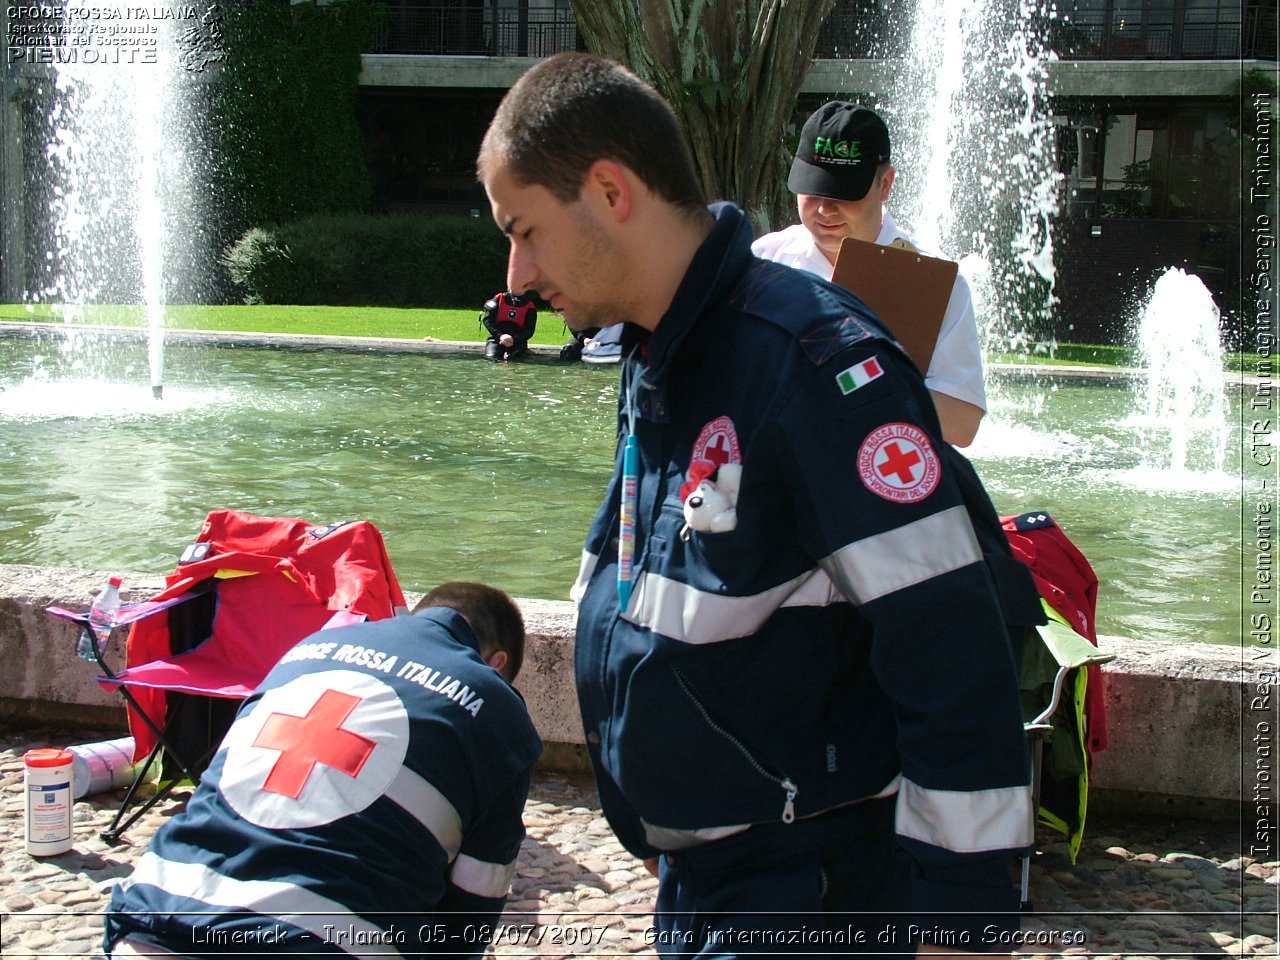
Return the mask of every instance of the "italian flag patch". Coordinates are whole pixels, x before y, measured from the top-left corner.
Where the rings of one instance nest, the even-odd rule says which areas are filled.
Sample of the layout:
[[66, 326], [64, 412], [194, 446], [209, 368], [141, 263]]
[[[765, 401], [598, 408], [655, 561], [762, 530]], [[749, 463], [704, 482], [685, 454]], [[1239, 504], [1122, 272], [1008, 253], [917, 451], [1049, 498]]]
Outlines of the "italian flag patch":
[[859, 364], [852, 366], [836, 375], [836, 380], [843, 394], [847, 395], [873, 381], [883, 375], [883, 370], [876, 357], [871, 357]]

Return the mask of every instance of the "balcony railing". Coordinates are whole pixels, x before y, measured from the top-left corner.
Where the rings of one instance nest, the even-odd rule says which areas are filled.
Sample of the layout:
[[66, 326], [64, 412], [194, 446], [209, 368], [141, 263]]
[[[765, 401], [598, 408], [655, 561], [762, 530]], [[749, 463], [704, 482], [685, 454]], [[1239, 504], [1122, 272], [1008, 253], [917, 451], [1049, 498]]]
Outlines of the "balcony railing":
[[1260, 4], [1247, 6], [1244, 12], [1244, 22], [1242, 56], [1246, 59], [1277, 61], [1277, 8], [1270, 4]]
[[1221, 19], [1193, 20], [1188, 16], [1177, 19], [1172, 9], [1148, 11], [1146, 16], [1126, 16], [1122, 12], [1091, 9], [1071, 9], [1068, 4], [1051, 25], [1051, 46], [1065, 59], [1093, 60], [1160, 59], [1235, 59], [1241, 55], [1241, 27], [1238, 9], [1221, 11]]
[[[1276, 11], [1273, 2], [1238, 2], [1223, 0], [1214, 8], [1192, 7], [1179, 0], [1171, 7], [1135, 9], [1116, 0], [1061, 0], [1056, 18], [1048, 26], [1052, 47], [1063, 59], [1090, 60], [1161, 59], [1276, 59]], [[584, 48], [572, 12], [562, 7], [526, 5], [522, 8], [453, 3], [391, 5], [371, 52], [401, 54], [541, 57]], [[907, 40], [888, 28], [882, 0], [840, 0], [821, 28], [815, 51], [815, 59], [858, 59], [902, 56]]]
[[525, 9], [485, 7], [465, 7], [454, 4], [391, 6], [379, 30], [372, 52], [401, 54], [547, 57], [557, 53], [581, 49], [577, 25], [568, 9], [548, 7], [529, 7]]

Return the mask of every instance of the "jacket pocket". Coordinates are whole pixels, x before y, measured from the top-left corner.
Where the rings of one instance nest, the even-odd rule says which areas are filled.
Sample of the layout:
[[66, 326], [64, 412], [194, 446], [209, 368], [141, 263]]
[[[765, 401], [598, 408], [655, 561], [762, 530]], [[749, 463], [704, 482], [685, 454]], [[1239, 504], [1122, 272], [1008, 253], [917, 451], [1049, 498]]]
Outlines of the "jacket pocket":
[[792, 823], [795, 818], [794, 802], [799, 790], [795, 783], [787, 776], [777, 773], [768, 766], [740, 739], [715, 718], [705, 706], [687, 676], [679, 667], [671, 666], [670, 670], [680, 690], [709, 728], [744, 759], [756, 776], [774, 785], [781, 792], [783, 800], [780, 818], [783, 823]]

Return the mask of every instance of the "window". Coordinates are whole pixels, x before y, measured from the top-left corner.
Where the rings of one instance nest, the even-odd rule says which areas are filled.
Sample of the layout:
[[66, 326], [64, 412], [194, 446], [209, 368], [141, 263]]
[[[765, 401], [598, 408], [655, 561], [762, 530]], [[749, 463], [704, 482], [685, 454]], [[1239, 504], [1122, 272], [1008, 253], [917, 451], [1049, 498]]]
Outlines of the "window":
[[1059, 166], [1066, 178], [1066, 216], [1073, 219], [1134, 218], [1229, 220], [1238, 200], [1238, 178], [1231, 175], [1237, 163], [1238, 143], [1222, 106], [1193, 105], [1146, 108], [1096, 115], [1085, 112], [1057, 117]]

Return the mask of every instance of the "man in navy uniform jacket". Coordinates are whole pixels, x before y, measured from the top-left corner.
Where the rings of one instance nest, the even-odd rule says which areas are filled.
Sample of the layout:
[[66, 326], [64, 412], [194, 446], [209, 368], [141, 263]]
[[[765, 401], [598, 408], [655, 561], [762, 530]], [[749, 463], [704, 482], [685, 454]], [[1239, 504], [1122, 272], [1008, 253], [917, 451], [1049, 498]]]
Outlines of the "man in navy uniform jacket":
[[511, 685], [521, 666], [525, 632], [519, 610], [504, 592], [478, 583], [441, 584], [410, 615], [317, 632], [293, 647], [244, 703], [188, 806], [160, 828], [133, 873], [114, 890], [106, 920], [105, 949], [116, 957], [159, 952], [190, 956], [227, 953], [374, 953], [480, 955], [487, 945], [509, 889], [523, 835], [522, 812], [541, 745], [521, 697]]
[[509, 236], [508, 285], [538, 293], [575, 329], [626, 324], [640, 335], [622, 363], [618, 453], [613, 480], [589, 532], [577, 585], [576, 677], [585, 735], [605, 814], [622, 844], [660, 872], [655, 941], [664, 954], [730, 957], [750, 952], [1007, 950], [1019, 925], [1010, 861], [1031, 839], [1030, 763], [1021, 718], [1010, 625], [1043, 618], [1029, 574], [1013, 560], [991, 504], [967, 461], [943, 440], [937, 414], [919, 371], [861, 300], [814, 275], [752, 256], [752, 228], [742, 210], [726, 202], [708, 207], [680, 127], [666, 102], [624, 67], [598, 57], [566, 54], [537, 63], [506, 94], [482, 143], [477, 166], [497, 224]]

